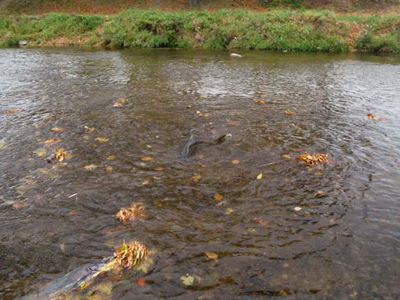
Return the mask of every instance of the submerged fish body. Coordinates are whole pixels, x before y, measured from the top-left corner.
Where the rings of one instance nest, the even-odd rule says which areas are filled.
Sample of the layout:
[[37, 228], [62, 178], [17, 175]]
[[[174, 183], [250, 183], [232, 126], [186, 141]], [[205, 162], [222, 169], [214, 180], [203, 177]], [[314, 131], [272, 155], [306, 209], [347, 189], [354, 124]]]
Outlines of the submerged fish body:
[[23, 297], [21, 300], [37, 300], [52, 299], [56, 297], [61, 293], [70, 291], [86, 283], [97, 276], [101, 272], [103, 267], [113, 258], [111, 257], [104, 259], [97, 263], [92, 264], [88, 264], [80, 266], [68, 273], [64, 276], [56, 281], [49, 284], [41, 290], [37, 292]]
[[183, 148], [180, 154], [181, 159], [182, 158], [187, 158], [191, 156], [195, 153], [198, 146], [201, 145], [217, 145], [221, 144], [225, 141], [227, 137], [231, 137], [233, 135], [229, 134], [223, 134], [218, 138], [213, 141], [204, 141], [206, 140], [197, 139], [192, 136], [189, 139]]

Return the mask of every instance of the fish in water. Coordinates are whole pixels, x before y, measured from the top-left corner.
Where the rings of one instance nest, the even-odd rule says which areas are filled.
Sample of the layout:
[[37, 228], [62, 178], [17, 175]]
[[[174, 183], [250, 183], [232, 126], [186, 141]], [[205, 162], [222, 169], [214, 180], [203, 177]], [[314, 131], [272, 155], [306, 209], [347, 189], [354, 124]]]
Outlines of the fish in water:
[[212, 141], [208, 141], [200, 139], [194, 138], [193, 135], [191, 136], [183, 148], [180, 155], [181, 158], [187, 158], [193, 155], [195, 152], [198, 146], [203, 145], [209, 145], [209, 146], [222, 144], [226, 139], [227, 138], [233, 136], [230, 134], [223, 134], [218, 138]]
[[37, 300], [52, 299], [63, 293], [70, 291], [86, 283], [93, 279], [97, 276], [102, 272], [104, 267], [113, 259], [113, 257], [109, 257], [102, 260], [97, 263], [92, 264], [88, 264], [80, 266], [68, 273], [66, 275], [52, 283], [46, 286], [41, 290], [37, 292], [23, 297], [21, 300]]

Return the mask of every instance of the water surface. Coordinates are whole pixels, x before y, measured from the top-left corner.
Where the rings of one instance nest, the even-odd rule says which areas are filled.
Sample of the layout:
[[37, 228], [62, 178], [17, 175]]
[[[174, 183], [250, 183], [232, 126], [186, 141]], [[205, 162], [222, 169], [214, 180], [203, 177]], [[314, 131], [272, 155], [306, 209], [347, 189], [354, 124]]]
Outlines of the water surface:
[[[123, 241], [138, 240], [157, 252], [148, 274], [126, 270], [116, 278], [103, 278], [112, 281], [111, 299], [262, 299], [266, 297], [296, 299], [396, 299], [400, 297], [400, 172], [399, 168], [400, 148], [400, 56], [377, 57], [351, 54], [347, 55], [247, 52], [244, 59], [233, 59], [225, 52], [169, 50], [95, 51], [74, 49], [0, 49], [0, 296], [4, 299], [13, 299], [36, 291], [75, 268], [111, 255]], [[179, 153], [192, 131], [196, 136], [210, 140], [224, 133], [232, 133], [232, 138], [222, 145], [200, 148], [192, 158], [180, 159]], [[116, 211], [134, 202], [143, 202], [148, 212], [144, 220], [123, 225], [115, 217]], [[305, 153], [328, 153], [332, 163], [310, 170], [296, 161], [296, 156]], [[48, 157], [61, 147], [73, 155], [62, 163], [48, 162]], [[186, 274], [198, 276], [202, 281], [186, 288], [179, 277]], [[123, 107], [112, 107], [120, 97], [130, 101]], [[218, 254], [218, 260], [207, 259], [207, 252]], [[367, 113], [372, 113], [382, 120], [367, 119]], [[145, 277], [145, 286], [138, 285], [136, 280]], [[45, 144], [47, 139], [58, 139], [59, 143]], [[214, 199], [215, 193], [224, 196], [220, 202]], [[293, 115], [284, 114], [286, 108], [295, 111]], [[98, 167], [90, 171], [84, 167], [92, 164]], [[192, 176], [201, 175], [199, 182], [193, 182]], [[53, 127], [63, 128], [63, 132], [52, 131]], [[151, 161], [143, 162], [142, 157], [153, 157]], [[106, 142], [97, 141], [98, 137], [110, 139]], [[89, 133], [84, 126], [95, 128]]]

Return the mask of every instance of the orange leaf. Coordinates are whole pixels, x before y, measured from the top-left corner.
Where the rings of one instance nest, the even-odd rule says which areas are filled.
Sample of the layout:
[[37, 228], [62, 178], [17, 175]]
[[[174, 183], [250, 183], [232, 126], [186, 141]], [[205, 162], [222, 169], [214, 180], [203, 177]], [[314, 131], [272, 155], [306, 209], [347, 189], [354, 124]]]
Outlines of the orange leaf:
[[234, 159], [233, 161], [232, 159], [232, 164], [235, 164], [236, 165], [240, 163], [240, 160]]
[[216, 253], [212, 252], [208, 252], [204, 254], [206, 255], [206, 257], [211, 260], [216, 260], [218, 259], [218, 255]]
[[58, 132], [62, 132], [65, 130], [63, 128], [55, 127], [51, 129], [53, 131]]
[[196, 183], [201, 179], [201, 175], [196, 175], [192, 177], [192, 182]]
[[141, 160], [145, 162], [152, 161], [155, 159], [152, 157], [141, 157]]
[[214, 197], [215, 200], [220, 201], [224, 199], [223, 195], [219, 194], [215, 194]]

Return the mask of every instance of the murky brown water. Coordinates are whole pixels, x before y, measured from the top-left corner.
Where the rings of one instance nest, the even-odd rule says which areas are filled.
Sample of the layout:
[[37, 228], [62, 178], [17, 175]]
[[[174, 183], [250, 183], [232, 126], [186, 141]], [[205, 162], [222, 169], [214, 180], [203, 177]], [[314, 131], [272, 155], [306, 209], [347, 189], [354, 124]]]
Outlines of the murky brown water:
[[[138, 240], [157, 252], [148, 274], [126, 271], [112, 284], [111, 299], [259, 299], [283, 297], [289, 299], [395, 299], [400, 298], [400, 166], [400, 56], [378, 57], [373, 56], [248, 52], [245, 59], [231, 59], [226, 52], [201, 52], [170, 50], [107, 51], [92, 52], [74, 49], [1, 49], [0, 54], [0, 165], [1, 169], [0, 224], [0, 298], [11, 299], [33, 292], [77, 267], [110, 255], [124, 241]], [[178, 157], [193, 128], [198, 137], [210, 139], [230, 132], [234, 137], [222, 145], [199, 149], [196, 155], [186, 160]], [[140, 201], [146, 205], [147, 215], [144, 221], [123, 225], [114, 217], [119, 208]], [[332, 161], [321, 170], [309, 170], [296, 162], [296, 157], [304, 152], [329, 154]], [[47, 162], [46, 158], [61, 146], [74, 156], [63, 163]], [[202, 281], [186, 288], [179, 277], [187, 274], [199, 276]], [[113, 107], [113, 103], [122, 97], [131, 100], [126, 107]], [[387, 121], [369, 120], [366, 113], [373, 113]], [[207, 251], [218, 255], [218, 261], [206, 258]], [[44, 144], [47, 139], [61, 139], [57, 144]], [[144, 286], [137, 285], [137, 279], [143, 277], [147, 280]], [[223, 201], [213, 199], [214, 194], [223, 194]], [[144, 156], [154, 157], [154, 161], [142, 162]], [[98, 166], [93, 171], [83, 168], [92, 164]], [[201, 179], [195, 184], [191, 178], [201, 174]], [[285, 115], [286, 108], [295, 111], [294, 115]], [[97, 137], [108, 138], [109, 142], [98, 142]], [[83, 126], [94, 127], [95, 131], [87, 132]], [[63, 132], [50, 131], [55, 127], [64, 128]], [[258, 105], [255, 100], [263, 100], [266, 104]], [[116, 160], [106, 160], [114, 154]]]

